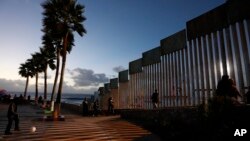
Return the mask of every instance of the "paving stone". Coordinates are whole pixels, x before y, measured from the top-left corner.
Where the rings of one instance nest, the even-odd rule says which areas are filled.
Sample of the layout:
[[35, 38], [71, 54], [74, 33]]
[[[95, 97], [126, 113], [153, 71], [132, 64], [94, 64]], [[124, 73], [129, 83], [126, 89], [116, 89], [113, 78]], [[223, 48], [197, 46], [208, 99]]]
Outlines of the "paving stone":
[[[8, 105], [4, 104], [0, 104], [0, 141], [46, 141], [50, 140], [57, 141], [94, 141], [141, 141], [159, 141], [161, 140], [158, 136], [143, 128], [120, 118], [120, 115], [112, 116], [86, 117], [83, 117], [79, 115], [75, 115], [63, 110], [62, 111], [65, 117], [65, 121], [42, 121], [36, 120], [44, 116], [42, 110], [38, 107], [31, 105], [19, 105], [18, 110], [19, 115], [20, 113], [20, 127], [21, 131], [12, 131], [13, 135], [4, 135], [4, 131], [7, 124], [7, 118], [6, 116]], [[31, 127], [36, 126], [36, 132], [31, 132]], [[14, 128], [14, 123], [12, 129]]]

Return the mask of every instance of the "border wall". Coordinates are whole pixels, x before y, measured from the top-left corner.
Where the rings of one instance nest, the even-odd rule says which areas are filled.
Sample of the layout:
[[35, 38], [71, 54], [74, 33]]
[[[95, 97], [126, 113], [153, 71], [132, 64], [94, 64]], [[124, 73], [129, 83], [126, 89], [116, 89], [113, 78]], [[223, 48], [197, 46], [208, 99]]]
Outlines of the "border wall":
[[[107, 91], [103, 96], [105, 102], [105, 97], [114, 96], [117, 102], [116, 109], [152, 109], [150, 97], [154, 89], [158, 89], [160, 96], [159, 108], [171, 107], [196, 106], [202, 103], [207, 103], [207, 100], [212, 97], [216, 89], [217, 84], [223, 74], [227, 74], [231, 78], [235, 80], [237, 88], [244, 97], [248, 86], [250, 86], [250, 9], [250, 1], [242, 1], [230, 0], [225, 3], [191, 20], [186, 22], [186, 28], [170, 36], [160, 40], [160, 46], [142, 53], [142, 58], [129, 62], [129, 69], [118, 74], [118, 85], [117, 90], [110, 92]], [[241, 99], [244, 103], [245, 98]]]

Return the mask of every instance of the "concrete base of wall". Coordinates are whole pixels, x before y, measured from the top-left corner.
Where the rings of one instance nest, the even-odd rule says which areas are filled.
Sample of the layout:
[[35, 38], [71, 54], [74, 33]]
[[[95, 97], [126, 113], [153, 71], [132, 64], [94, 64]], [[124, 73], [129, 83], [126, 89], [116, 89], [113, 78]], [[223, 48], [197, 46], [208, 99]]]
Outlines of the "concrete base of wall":
[[[137, 110], [133, 109], [121, 110], [121, 117], [132, 122], [134, 122], [146, 128], [147, 129], [152, 131], [161, 136], [164, 140], [171, 139], [185, 138], [186, 139], [193, 139], [212, 140], [220, 138], [229, 137], [233, 137], [236, 129], [248, 129], [250, 133], [250, 106], [246, 106], [234, 107], [227, 116], [229, 117], [212, 117], [207, 115], [203, 108], [199, 107], [189, 107], [171, 108], [152, 110], [145, 110], [139, 109]], [[248, 138], [250, 135], [248, 133]]]

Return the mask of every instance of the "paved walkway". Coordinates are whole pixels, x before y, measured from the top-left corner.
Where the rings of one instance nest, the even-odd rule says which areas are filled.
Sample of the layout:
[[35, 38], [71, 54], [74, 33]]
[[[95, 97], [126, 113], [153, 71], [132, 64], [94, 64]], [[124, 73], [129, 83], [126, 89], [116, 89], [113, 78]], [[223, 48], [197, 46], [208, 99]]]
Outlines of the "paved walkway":
[[[6, 114], [8, 105], [0, 103], [0, 141], [46, 141], [50, 140], [57, 141], [131, 141], [160, 141], [161, 139], [156, 135], [145, 129], [141, 128], [141, 127], [122, 119], [118, 116], [110, 116], [88, 117], [84, 117], [77, 115], [72, 114], [66, 111], [62, 111], [65, 117], [65, 121], [39, 121], [36, 119], [43, 117], [42, 109], [31, 105], [20, 105], [18, 108], [18, 113], [20, 113], [20, 127], [21, 131], [12, 131], [13, 135], [4, 135], [4, 131], [7, 123], [7, 119]], [[37, 132], [31, 132], [31, 127], [34, 126], [37, 128]], [[12, 127], [13, 130], [14, 123]]]

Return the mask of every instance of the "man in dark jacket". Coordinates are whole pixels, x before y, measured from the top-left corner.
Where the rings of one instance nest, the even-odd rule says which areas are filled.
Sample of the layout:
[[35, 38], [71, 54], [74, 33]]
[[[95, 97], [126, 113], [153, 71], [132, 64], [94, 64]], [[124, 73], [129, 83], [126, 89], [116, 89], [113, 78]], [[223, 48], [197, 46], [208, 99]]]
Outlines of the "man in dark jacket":
[[99, 110], [99, 102], [97, 98], [94, 102], [93, 108], [94, 112], [93, 116], [94, 114], [94, 116], [98, 116], [100, 108]]
[[152, 95], [151, 98], [153, 105], [153, 109], [157, 108], [158, 106], [159, 98], [159, 94], [156, 88], [155, 91]]
[[88, 116], [88, 113], [89, 111], [87, 98], [85, 97], [82, 103], [83, 112], [82, 115], [84, 116]]
[[113, 97], [109, 97], [108, 102], [108, 110], [109, 114], [114, 114], [114, 104]]
[[9, 135], [12, 134], [10, 131], [12, 125], [13, 119], [15, 122], [15, 129], [13, 130], [18, 131], [19, 131], [19, 117], [17, 111], [17, 98], [16, 98], [12, 100], [8, 108], [7, 116], [8, 120], [8, 123], [5, 131], [5, 135]]

